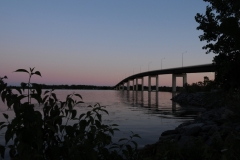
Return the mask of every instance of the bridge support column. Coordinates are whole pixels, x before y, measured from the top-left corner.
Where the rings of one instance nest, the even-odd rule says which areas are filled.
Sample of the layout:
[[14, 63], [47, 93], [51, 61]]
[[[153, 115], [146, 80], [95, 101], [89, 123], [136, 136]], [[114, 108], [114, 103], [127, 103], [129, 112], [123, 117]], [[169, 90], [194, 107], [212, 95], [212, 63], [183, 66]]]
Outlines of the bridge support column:
[[134, 78], [133, 80], [133, 92], [134, 90]]
[[156, 92], [158, 92], [159, 83], [158, 80], [158, 75], [156, 75]]
[[151, 76], [148, 76], [148, 92], [151, 92]]
[[158, 79], [158, 75], [154, 76], [149, 76], [148, 79], [148, 91], [151, 92], [151, 78], [154, 77], [156, 78], [156, 92], [158, 92], [158, 86], [159, 88]]
[[187, 82], [187, 74], [185, 73], [181, 74], [172, 74], [172, 92], [176, 92], [176, 77], [183, 77], [183, 87]]
[[122, 91], [124, 91], [124, 82], [122, 85]]
[[183, 74], [183, 88], [184, 86], [187, 82], [187, 74], [185, 74], [187, 73]]
[[136, 78], [136, 91], [138, 91], [138, 78]]
[[144, 77], [142, 77], [142, 91], [144, 91]]
[[127, 91], [131, 90], [130, 89], [130, 85], [129, 87], [130, 80], [128, 80], [127, 83]]

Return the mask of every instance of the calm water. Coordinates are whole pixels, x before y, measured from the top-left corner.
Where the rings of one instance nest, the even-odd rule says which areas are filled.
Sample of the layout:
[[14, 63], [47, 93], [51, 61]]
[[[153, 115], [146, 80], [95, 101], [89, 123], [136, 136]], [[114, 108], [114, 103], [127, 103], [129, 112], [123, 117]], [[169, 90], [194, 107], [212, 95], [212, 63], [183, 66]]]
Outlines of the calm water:
[[[172, 93], [166, 92], [153, 92], [149, 93], [146, 91], [142, 92], [130, 91], [100, 90], [56, 90], [55, 92], [59, 100], [64, 101], [67, 94], [70, 94], [74, 92], [82, 95], [84, 103], [76, 106], [78, 113], [82, 113], [88, 110], [88, 105], [93, 105], [100, 102], [100, 105], [105, 106], [110, 115], [104, 115], [103, 119], [103, 123], [110, 124], [118, 124], [120, 131], [115, 133], [117, 134], [114, 137], [114, 141], [116, 141], [120, 138], [127, 137], [131, 135], [130, 131], [137, 133], [143, 138], [136, 140], [141, 148], [142, 147], [147, 144], [155, 143], [158, 139], [161, 133], [166, 130], [173, 129], [183, 122], [188, 120], [192, 120], [201, 110], [201, 109], [190, 106], [181, 106], [171, 101]], [[13, 110], [7, 110], [7, 106], [1, 101], [0, 104], [0, 111], [9, 114], [7, 115], [13, 116]], [[1, 132], [0, 144], [4, 144], [3, 140], [5, 135]], [[42, 107], [36, 104], [36, 109], [42, 110]], [[1, 114], [0, 118], [0, 122], [5, 120]]]

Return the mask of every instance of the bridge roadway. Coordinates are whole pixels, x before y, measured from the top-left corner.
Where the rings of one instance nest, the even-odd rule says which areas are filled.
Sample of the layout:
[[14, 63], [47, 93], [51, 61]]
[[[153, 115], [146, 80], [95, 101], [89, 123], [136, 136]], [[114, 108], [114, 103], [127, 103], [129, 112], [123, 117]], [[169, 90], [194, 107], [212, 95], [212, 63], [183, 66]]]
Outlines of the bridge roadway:
[[136, 78], [136, 90], [138, 90], [138, 79], [142, 79], [142, 92], [143, 90], [144, 83], [143, 81], [143, 77], [148, 76], [148, 87], [150, 92], [151, 90], [151, 78], [154, 77], [156, 78], [156, 91], [158, 91], [158, 75], [171, 74], [172, 74], [172, 84], [173, 90], [171, 91], [175, 92], [176, 90], [176, 77], [183, 77], [183, 84], [187, 83], [187, 73], [192, 73], [211, 72], [215, 72], [215, 66], [212, 64], [205, 64], [201, 65], [189, 66], [184, 67], [172, 68], [168, 69], [156, 70], [135, 74], [124, 79], [118, 83], [113, 87], [116, 89], [120, 89], [122, 86], [122, 90], [124, 90], [124, 84], [127, 83], [127, 90], [131, 89], [129, 85], [130, 81], [133, 81], [133, 91], [134, 89], [134, 81]]

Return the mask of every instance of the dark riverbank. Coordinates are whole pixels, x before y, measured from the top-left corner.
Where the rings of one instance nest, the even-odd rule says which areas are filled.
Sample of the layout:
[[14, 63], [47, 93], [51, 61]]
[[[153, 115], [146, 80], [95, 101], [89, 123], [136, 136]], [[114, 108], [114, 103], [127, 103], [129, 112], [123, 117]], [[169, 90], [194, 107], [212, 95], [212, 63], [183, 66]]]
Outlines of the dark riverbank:
[[[206, 110], [199, 115], [193, 120], [181, 124], [173, 130], [168, 130], [163, 132], [159, 138], [158, 142], [154, 144], [145, 146], [146, 147], [139, 152], [143, 155], [144, 159], [212, 159], [221, 159], [225, 157], [233, 159], [239, 159], [240, 157], [238, 154], [240, 150], [240, 121], [235, 117], [238, 117], [231, 107], [224, 104], [222, 99], [220, 99], [218, 93], [181, 93], [173, 98], [173, 100], [181, 103], [195, 105], [206, 108]], [[213, 103], [207, 104], [211, 98]]]

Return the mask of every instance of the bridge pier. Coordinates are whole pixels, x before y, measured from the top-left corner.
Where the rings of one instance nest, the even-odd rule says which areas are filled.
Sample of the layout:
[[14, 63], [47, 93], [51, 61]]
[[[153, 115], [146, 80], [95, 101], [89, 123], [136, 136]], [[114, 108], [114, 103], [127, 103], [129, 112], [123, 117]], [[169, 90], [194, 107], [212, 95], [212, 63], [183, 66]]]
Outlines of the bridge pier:
[[138, 91], [138, 78], [136, 78], [136, 91]]
[[151, 76], [148, 76], [148, 92], [151, 92]]
[[158, 92], [158, 84], [159, 86], [158, 81], [158, 75], [154, 75], [156, 76], [148, 76], [148, 91], [151, 92], [151, 78], [154, 77], [156, 78], [156, 92]]
[[134, 78], [133, 81], [133, 89], [132, 89], [134, 92]]
[[130, 89], [130, 84], [129, 86], [130, 80], [128, 80], [127, 83], [127, 91], [131, 90]]
[[138, 81], [140, 78], [142, 82], [142, 86], [141, 91], [145, 90], [144, 89], [144, 82], [143, 77], [139, 78], [136, 78], [136, 91], [138, 91]]
[[172, 92], [176, 92], [176, 78], [179, 77], [183, 77], [183, 87], [187, 82], [187, 74], [185, 73], [181, 74], [172, 74]]

